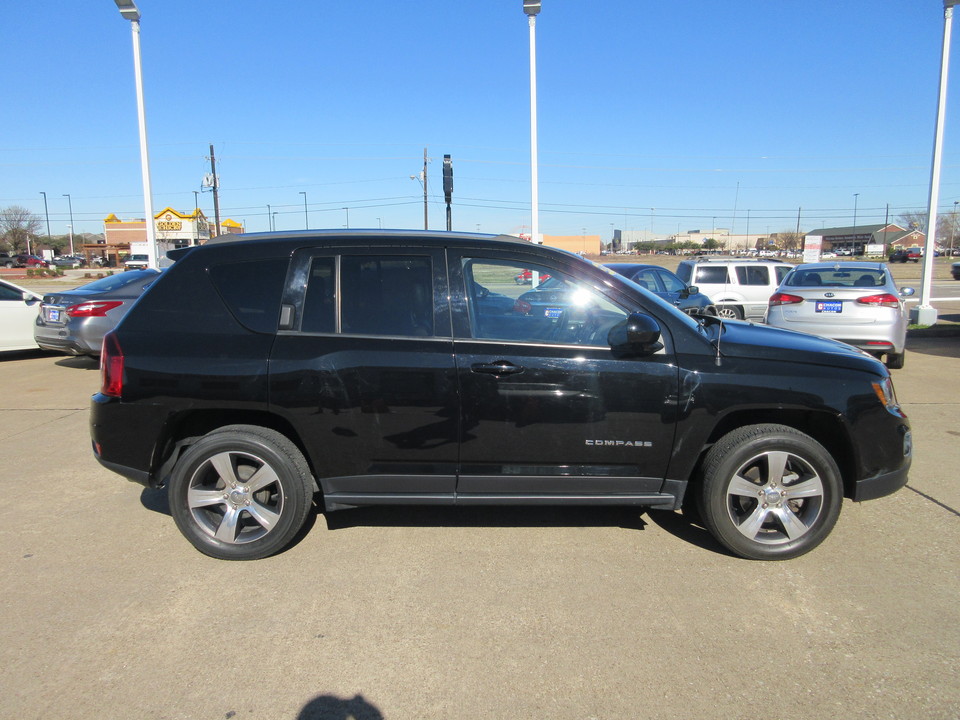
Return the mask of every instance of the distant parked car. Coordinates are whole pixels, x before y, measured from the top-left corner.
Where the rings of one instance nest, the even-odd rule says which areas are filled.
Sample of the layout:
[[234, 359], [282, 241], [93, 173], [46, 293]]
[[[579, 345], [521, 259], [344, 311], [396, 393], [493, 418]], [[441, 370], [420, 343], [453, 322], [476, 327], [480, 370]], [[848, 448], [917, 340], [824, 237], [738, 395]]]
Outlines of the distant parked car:
[[86, 263], [83, 257], [67, 255], [65, 256], [58, 256], [53, 258], [50, 262], [50, 264], [57, 267], [78, 268], [82, 267]]
[[49, 265], [44, 259], [32, 254], [18, 254], [14, 255], [4, 255], [0, 256], [0, 263], [8, 268], [41, 267], [48, 267]]
[[[516, 284], [520, 285], [525, 284], [532, 284], [532, 278], [533, 272], [529, 269], [525, 269], [516, 275], [515, 280]], [[551, 276], [541, 274], [538, 279], [538, 282], [542, 282], [548, 279]]]
[[160, 273], [155, 270], [135, 270], [105, 277], [71, 290], [44, 295], [34, 330], [35, 341], [42, 349], [63, 352], [74, 355], [86, 355], [99, 356], [104, 334], [115, 327], [133, 304]]
[[683, 282], [696, 286], [713, 300], [720, 317], [731, 319], [761, 320], [767, 308], [767, 302], [785, 276], [793, 269], [794, 265], [773, 260], [720, 257], [707, 256], [698, 258], [683, 260], [678, 264], [677, 275]]
[[896, 248], [889, 256], [889, 262], [894, 263], [898, 262], [902, 263], [911, 262], [919, 263], [922, 255], [919, 248]]
[[898, 369], [904, 366], [906, 333], [908, 321], [902, 298], [915, 294], [912, 287], [897, 288], [886, 265], [882, 263], [848, 262], [841, 264], [829, 263], [801, 264], [784, 279], [777, 291], [770, 299], [766, 322], [775, 327], [796, 330], [842, 341], [879, 357], [885, 355], [888, 368]]
[[147, 254], [132, 254], [123, 263], [124, 270], [139, 270], [148, 268], [149, 264], [149, 259]]
[[0, 352], [22, 350], [37, 349], [37, 344], [34, 339], [34, 328], [41, 299], [39, 295], [7, 281], [0, 280]]
[[951, 272], [954, 280], [960, 280], [960, 262], [951, 264]]
[[700, 292], [697, 285], [688, 286], [676, 275], [668, 270], [653, 265], [630, 263], [607, 263], [605, 266], [666, 300], [688, 314], [700, 314], [717, 315], [716, 308], [708, 296]]

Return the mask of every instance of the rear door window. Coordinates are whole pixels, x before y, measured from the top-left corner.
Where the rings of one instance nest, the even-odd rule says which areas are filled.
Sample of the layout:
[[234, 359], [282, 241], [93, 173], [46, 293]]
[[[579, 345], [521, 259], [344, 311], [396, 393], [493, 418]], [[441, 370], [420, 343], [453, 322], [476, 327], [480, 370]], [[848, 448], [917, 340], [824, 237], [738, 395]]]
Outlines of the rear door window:
[[736, 271], [737, 277], [740, 285], [753, 286], [766, 286], [770, 284], [769, 267], [761, 265], [751, 266], [737, 266]]

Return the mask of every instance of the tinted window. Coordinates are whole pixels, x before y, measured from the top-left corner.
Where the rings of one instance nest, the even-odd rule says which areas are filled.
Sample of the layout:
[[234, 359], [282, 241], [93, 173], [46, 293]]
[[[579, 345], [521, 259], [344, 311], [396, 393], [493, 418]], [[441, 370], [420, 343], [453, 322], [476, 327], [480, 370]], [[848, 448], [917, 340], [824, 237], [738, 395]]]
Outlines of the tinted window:
[[343, 333], [382, 335], [429, 336], [434, 335], [432, 268], [431, 259], [424, 257], [394, 256], [342, 256], [341, 261], [341, 329]]
[[319, 257], [312, 260], [304, 304], [301, 330], [305, 332], [312, 332], [325, 333], [335, 332], [335, 260], [331, 257]]
[[644, 269], [636, 272], [632, 278], [635, 283], [652, 292], [662, 292], [663, 290], [658, 283], [656, 274], [653, 269]]
[[736, 267], [736, 273], [740, 285], [764, 286], [768, 285], [770, 281], [769, 270], [768, 266], [756, 265], [740, 266]]
[[658, 277], [665, 287], [668, 292], [682, 292], [686, 286], [678, 277], [666, 271], [660, 270], [658, 273]]
[[22, 292], [4, 284], [0, 284], [0, 300], [11, 301], [22, 301], [23, 297]]
[[241, 262], [212, 266], [209, 271], [215, 287], [232, 314], [248, 329], [260, 332], [275, 332], [277, 328], [282, 293], [288, 262], [284, 257], [250, 262]]
[[[609, 328], [626, 318], [627, 313], [596, 290], [570, 275], [553, 269], [490, 259], [463, 259], [463, 271], [472, 338], [528, 343], [544, 342], [580, 345], [605, 345]], [[532, 271], [530, 285], [517, 284], [516, 277], [527, 270]]]
[[727, 266], [703, 266], [696, 269], [696, 282], [692, 284], [726, 284], [729, 282], [727, 274]]

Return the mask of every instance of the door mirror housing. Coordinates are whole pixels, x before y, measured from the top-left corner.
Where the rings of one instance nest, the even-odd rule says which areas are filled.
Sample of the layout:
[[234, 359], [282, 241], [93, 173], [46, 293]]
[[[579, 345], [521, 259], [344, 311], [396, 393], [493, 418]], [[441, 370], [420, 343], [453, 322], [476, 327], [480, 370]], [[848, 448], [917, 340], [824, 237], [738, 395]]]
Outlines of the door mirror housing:
[[633, 312], [625, 320], [613, 326], [608, 334], [608, 342], [612, 349], [619, 351], [645, 355], [652, 354], [662, 349], [664, 345], [660, 342], [661, 334], [661, 329], [656, 320], [650, 316], [639, 312]]

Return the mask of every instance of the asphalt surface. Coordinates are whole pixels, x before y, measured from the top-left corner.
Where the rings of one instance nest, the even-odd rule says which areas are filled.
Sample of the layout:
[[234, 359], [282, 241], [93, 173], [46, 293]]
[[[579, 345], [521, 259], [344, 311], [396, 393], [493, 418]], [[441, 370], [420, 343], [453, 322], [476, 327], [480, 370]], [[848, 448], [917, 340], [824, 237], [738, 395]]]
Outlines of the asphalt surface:
[[960, 718], [960, 489], [960, 397], [960, 338], [911, 335], [905, 369], [893, 372], [898, 394], [913, 423], [916, 455], [908, 487], [893, 496], [859, 505], [846, 501], [835, 531], [814, 553], [783, 563], [759, 563], [732, 558], [701, 529], [673, 513], [607, 509], [441, 509], [377, 508], [320, 515], [293, 547], [276, 557], [247, 564], [212, 560], [198, 553], [177, 533], [162, 492], [145, 490], [98, 466], [88, 448], [88, 400], [100, 382], [95, 361], [34, 353], [0, 356], [2, 450], [0, 530], [0, 718], [258, 718], [356, 720], [423, 718]]

